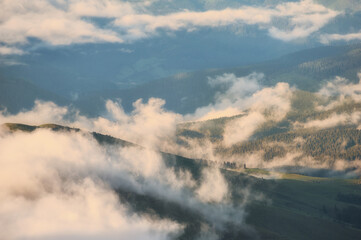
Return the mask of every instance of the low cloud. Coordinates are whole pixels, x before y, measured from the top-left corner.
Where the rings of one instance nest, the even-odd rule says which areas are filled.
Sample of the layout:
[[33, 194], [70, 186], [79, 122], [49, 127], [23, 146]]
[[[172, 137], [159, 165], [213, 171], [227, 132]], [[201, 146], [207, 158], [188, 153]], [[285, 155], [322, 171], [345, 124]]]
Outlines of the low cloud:
[[355, 32], [357, 33], [339, 34], [324, 34], [320, 36], [320, 42], [324, 44], [330, 44], [331, 42], [338, 41], [345, 41], [347, 42], [357, 40], [361, 40], [361, 32]]
[[[225, 74], [208, 80], [210, 85], [222, 89], [215, 96], [214, 103], [204, 107], [198, 108], [195, 113], [184, 116], [184, 120], [191, 121], [179, 126], [179, 132], [186, 130], [184, 135], [181, 134], [176, 137], [180, 140], [180, 144], [163, 144], [163, 150], [174, 153], [191, 158], [200, 159], [205, 159], [220, 163], [227, 161], [233, 161], [228, 156], [220, 155], [218, 150], [230, 147], [248, 140], [262, 127], [268, 123], [275, 123], [284, 119], [291, 108], [291, 100], [294, 89], [290, 87], [287, 83], [279, 83], [275, 86], [271, 87], [263, 87], [260, 83], [265, 75], [258, 73], [254, 73], [243, 77], [237, 77], [233, 74]], [[192, 130], [195, 133], [202, 133], [202, 137], [193, 137]]]
[[134, 109], [130, 114], [126, 114], [119, 103], [108, 100], [106, 103], [107, 115], [96, 118], [88, 118], [79, 114], [77, 110], [71, 108], [58, 106], [51, 102], [36, 101], [32, 110], [25, 110], [13, 115], [9, 114], [5, 111], [0, 112], [0, 124], [8, 122], [20, 123], [34, 125], [49, 123], [61, 124], [90, 131], [95, 131], [100, 133], [107, 134], [139, 144], [148, 147], [155, 147], [161, 145], [161, 141], [172, 140], [174, 137], [177, 123], [181, 121], [182, 117], [178, 114], [166, 111], [164, 108], [165, 101], [160, 99], [151, 98], [146, 104], [140, 99], [133, 104]]
[[[121, 236], [126, 238], [141, 239], [166, 239], [169, 233], [180, 231], [183, 227], [174, 222], [166, 220], [152, 220], [129, 212], [128, 208], [120, 203], [116, 194], [112, 189], [116, 184], [120, 186], [123, 184], [130, 185], [132, 180], [126, 180], [130, 175], [122, 167], [122, 161], [125, 161], [121, 154], [111, 156], [90, 137], [79, 133], [55, 133], [48, 130], [40, 130], [33, 133], [25, 133], [3, 134], [0, 138], [1, 179], [0, 209], [1, 237], [8, 239], [57, 239], [65, 237], [72, 239], [102, 239], [106, 238], [115, 239]], [[157, 165], [152, 169], [156, 172]]]
[[56, 132], [46, 129], [38, 129], [31, 133], [19, 132], [10, 133], [5, 129], [0, 130], [0, 162], [2, 166], [0, 173], [0, 221], [2, 236], [11, 239], [27, 238], [32, 239], [57, 239], [65, 237], [72, 239], [98, 239], [122, 237], [136, 239], [163, 239], [183, 233], [184, 224], [165, 219], [151, 219], [148, 215], [139, 214], [127, 205], [120, 203], [115, 189], [121, 189], [125, 191], [173, 203], [180, 206], [186, 210], [200, 215], [207, 226], [219, 233], [228, 222], [238, 225], [244, 225], [245, 206], [232, 206], [229, 202], [229, 190], [225, 178], [219, 169], [211, 167], [204, 168], [198, 181], [188, 170], [178, 170], [167, 166], [161, 154], [153, 149], [165, 142], [172, 136], [179, 115], [163, 110], [164, 101], [157, 99], [150, 99], [148, 103], [144, 103], [140, 100], [134, 104], [135, 110], [131, 113], [126, 115], [118, 103], [107, 101], [108, 116], [91, 119], [81, 116], [74, 110], [38, 101], [32, 110], [13, 115], [1, 113], [0, 122], [20, 122], [30, 124], [38, 124], [51, 122], [80, 127], [92, 131], [99, 130], [103, 133], [126, 137], [132, 137], [147, 147], [113, 147], [99, 145], [88, 132]]
[[176, 126], [182, 119], [181, 115], [166, 111], [164, 108], [165, 101], [160, 99], [150, 98], [147, 103], [143, 103], [141, 99], [133, 103], [134, 109], [129, 115], [125, 113], [122, 107], [117, 103], [110, 101], [106, 101], [106, 108], [108, 112], [108, 116], [91, 119], [79, 117], [77, 122], [74, 122], [74, 126], [77, 126], [91, 130], [109, 134], [139, 144], [143, 146], [155, 148], [161, 146], [163, 141], [173, 141], [175, 136]]
[[[320, 112], [327, 111], [332, 111], [328, 116], [317, 119], [309, 119], [304, 122], [295, 122], [293, 126], [297, 129], [302, 128], [314, 128], [321, 129], [334, 127], [338, 126], [353, 125], [358, 125], [361, 120], [361, 112], [356, 110], [355, 108], [353, 112], [339, 112], [340, 110], [336, 111], [335, 109], [340, 108], [345, 104], [352, 104], [361, 102], [361, 82], [357, 83], [351, 83], [348, 79], [341, 77], [334, 77], [336, 78], [325, 83], [322, 87], [316, 94], [318, 96], [322, 99], [321, 104], [316, 105], [315, 109]], [[359, 73], [358, 75], [361, 80], [361, 74]]]
[[224, 117], [228, 117], [240, 114], [249, 106], [245, 105], [242, 101], [261, 88], [260, 83], [261, 79], [263, 79], [264, 75], [260, 73], [253, 73], [247, 76], [243, 77], [237, 77], [233, 74], [226, 73], [222, 75], [215, 78], [209, 78], [209, 84], [214, 87], [219, 86], [225, 88], [225, 91], [217, 93], [214, 100], [216, 102], [207, 106], [196, 109], [195, 113], [191, 115], [186, 116], [186, 118], [191, 120], [196, 119], [201, 121], [215, 118]]
[[[283, 157], [276, 157], [265, 161], [264, 156], [264, 151], [260, 151], [241, 155], [233, 156], [229, 160], [241, 166], [246, 163], [247, 168], [258, 168], [271, 170], [270, 174], [262, 177], [278, 178], [282, 178], [282, 171], [298, 173], [309, 175], [319, 174], [316, 171], [323, 170], [328, 170], [322, 173], [329, 177], [336, 175], [339, 177], [350, 177], [352, 178], [361, 174], [361, 160], [357, 159], [352, 161], [343, 159], [330, 159], [326, 157], [323, 159], [316, 159], [311, 156], [307, 156], [301, 151], [293, 150], [289, 150]], [[278, 144], [277, 142], [272, 144]], [[272, 172], [273, 169], [276, 172]]]
[[199, 198], [204, 201], [207, 202], [214, 202], [219, 203], [227, 199], [229, 193], [228, 192], [228, 185], [226, 181], [223, 176], [218, 169], [212, 168], [214, 169], [205, 169], [203, 172], [203, 182], [200, 186], [196, 192]]
[[351, 98], [356, 101], [361, 101], [361, 73], [358, 73], [359, 81], [360, 79], [359, 83], [350, 83], [348, 79], [341, 77], [337, 77], [333, 80], [328, 82], [320, 89], [318, 93], [323, 96], [329, 97], [333, 96], [337, 96], [343, 99], [347, 97]]
[[7, 114], [6, 110], [0, 111], [0, 125], [7, 122], [11, 122], [27, 124], [38, 125], [46, 123], [51, 123], [60, 124], [65, 122], [65, 118], [70, 112], [67, 107], [60, 107], [55, 104], [51, 102], [44, 102], [36, 100], [33, 108], [31, 111], [25, 110], [20, 112], [15, 115]]
[[253, 134], [266, 120], [266, 119], [262, 113], [258, 112], [252, 112], [245, 116], [240, 118], [241, 119], [234, 120], [229, 123], [225, 126], [225, 128], [223, 136], [223, 141], [226, 147], [230, 147], [235, 144], [241, 142], [248, 140]]
[[343, 114], [339, 114], [333, 113], [330, 117], [323, 119], [311, 120], [306, 122], [302, 124], [300, 123], [296, 123], [295, 126], [297, 128], [301, 127], [304, 128], [313, 128], [322, 129], [334, 127], [338, 126], [351, 125], [356, 125], [360, 123], [361, 119], [361, 112], [357, 111], [359, 112], [354, 112], [350, 114], [345, 113]]

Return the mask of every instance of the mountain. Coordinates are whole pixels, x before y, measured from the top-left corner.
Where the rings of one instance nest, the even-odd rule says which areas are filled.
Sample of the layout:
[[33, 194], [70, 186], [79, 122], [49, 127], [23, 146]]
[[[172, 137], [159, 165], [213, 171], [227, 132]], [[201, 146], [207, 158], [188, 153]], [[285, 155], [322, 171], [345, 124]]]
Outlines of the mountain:
[[[12, 133], [19, 131], [24, 132], [30, 133], [36, 130], [43, 129], [51, 130], [51, 131], [71, 134], [72, 133], [78, 133], [87, 134], [96, 140], [100, 145], [107, 146], [113, 145], [119, 147], [130, 147], [143, 148], [143, 147], [128, 141], [110, 136], [111, 135], [106, 135], [95, 132], [90, 132], [84, 131], [78, 128], [69, 127], [61, 125], [55, 124], [44, 124], [36, 126], [18, 123], [4, 123], [3, 126]], [[202, 168], [207, 165], [212, 163], [199, 159], [191, 159], [187, 158], [177, 155], [164, 152], [161, 152], [163, 158], [168, 167], [172, 167], [178, 169], [189, 170], [193, 175], [197, 179], [199, 179]]]
[[[222, 68], [247, 64], [272, 59], [307, 47], [302, 44], [286, 44], [270, 37], [264, 31], [260, 31], [257, 27], [236, 27], [214, 30], [210, 28], [205, 28], [195, 32], [183, 31], [177, 32], [177, 37], [172, 37], [165, 33], [159, 33], [158, 37], [139, 41], [129, 44], [114, 44], [110, 43], [90, 44], [85, 44], [70, 46], [62, 46], [43, 48], [41, 44], [37, 47], [37, 41], [32, 45], [36, 46], [26, 50], [29, 54], [8, 57], [8, 60], [19, 64], [9, 66], [5, 64], [0, 64], [0, 71], [5, 77], [25, 79], [45, 89], [70, 99], [73, 95], [102, 90], [131, 88], [148, 82], [184, 72], [195, 71], [208, 68]], [[92, 22], [101, 21], [98, 19], [92, 19]]]
[[[219, 87], [212, 87], [209, 83], [209, 79], [227, 73], [234, 73], [237, 77], [246, 76], [253, 72], [265, 73], [265, 77], [259, 82], [264, 86], [271, 86], [279, 82], [286, 82], [302, 90], [311, 91], [317, 91], [324, 82], [338, 76], [342, 76], [354, 82], [358, 81], [357, 73], [361, 70], [361, 45], [329, 46], [299, 51], [273, 60], [239, 67], [209, 69], [198, 71], [181, 73], [168, 77], [140, 84], [135, 87], [120, 89], [113, 83], [104, 81], [102, 87], [97, 86], [96, 76], [93, 82], [85, 78], [68, 85], [62, 78], [62, 74], [55, 74], [53, 70], [44, 66], [38, 69], [37, 73], [52, 72], [52, 79], [34, 77], [45, 84], [39, 82], [35, 85], [29, 81], [21, 80], [26, 79], [34, 82], [34, 78], [27, 72], [23, 73], [28, 77], [20, 78], [11, 78], [11, 72], [18, 72], [17, 66], [13, 66], [2, 70], [1, 81], [3, 93], [1, 94], [0, 104], [14, 114], [23, 108], [31, 108], [35, 99], [40, 99], [54, 102], [60, 105], [68, 105], [72, 103], [84, 114], [95, 116], [104, 112], [105, 101], [111, 99], [116, 101], [121, 100], [122, 105], [126, 111], [131, 111], [133, 102], [141, 98], [145, 101], [152, 97], [163, 98], [166, 102], [165, 107], [169, 110], [184, 114], [193, 112], [198, 108], [213, 103], [215, 94], [225, 90]], [[40, 87], [49, 84], [54, 86], [53, 81], [58, 85], [57, 90], [67, 87], [74, 90], [71, 94], [64, 97]], [[75, 59], [65, 51], [56, 55], [59, 62], [65, 60], [69, 63]], [[89, 69], [89, 75], [94, 68], [97, 61], [97, 54], [90, 58], [83, 56], [87, 61], [94, 60], [94, 65], [78, 67], [78, 69]], [[116, 54], [108, 51], [98, 51], [110, 60], [109, 64], [117, 64], [110, 54]], [[76, 61], [82, 64], [87, 64], [82, 60]], [[30, 70], [29, 66], [24, 66], [24, 70]], [[78, 78], [71, 73], [70, 78]], [[72, 85], [80, 83], [77, 88]], [[57, 67], [57, 62], [52, 64]], [[82, 82], [87, 82], [86, 87]], [[78, 52], [82, 52], [80, 46]], [[95, 54], [98, 50], [94, 49]], [[78, 91], [79, 87], [83, 90]]]
[[[230, 204], [236, 206], [242, 203], [247, 196], [247, 191], [243, 190], [248, 186], [252, 186], [252, 194], [263, 194], [257, 198], [253, 199], [246, 208], [245, 226], [239, 227], [233, 222], [228, 222], [221, 228], [213, 229], [220, 239], [271, 239], [275, 240], [288, 239], [313, 239], [317, 240], [330, 239], [357, 239], [361, 233], [361, 192], [359, 179], [350, 179], [346, 180], [322, 177], [312, 177], [304, 175], [275, 172], [262, 169], [235, 169], [219, 166], [227, 182], [230, 192]], [[154, 218], [171, 220], [185, 226], [184, 231], [173, 239], [193, 239], [198, 238], [202, 228], [212, 223], [202, 215], [200, 211], [186, 207], [182, 204], [142, 192], [131, 191], [125, 187], [118, 187], [115, 191], [121, 203], [126, 205], [136, 213]], [[164, 160], [168, 167], [189, 170], [197, 181], [200, 181], [199, 174], [203, 167], [213, 163], [210, 162], [190, 159], [170, 154], [163, 154]], [[88, 134], [82, 130], [54, 124], [46, 124], [37, 126], [9, 123], [4, 125], [12, 132], [19, 131], [31, 132], [37, 129], [46, 129], [67, 134], [77, 133]], [[105, 147], [112, 145], [120, 148], [133, 146], [140, 147], [120, 139], [97, 133], [89, 134]]]
[[267, 86], [271, 86], [279, 82], [286, 82], [293, 86], [297, 86], [299, 89], [309, 91], [317, 91], [324, 81], [339, 76], [345, 77], [354, 82], [358, 81], [357, 73], [361, 70], [361, 45], [348, 45], [346, 46], [330, 46], [311, 49], [301, 51], [291, 54], [266, 62], [233, 68], [213, 69], [179, 74], [166, 78], [146, 83], [136, 87], [127, 89], [116, 89], [93, 92], [81, 95], [75, 104], [80, 109], [86, 113], [91, 115], [95, 115], [100, 112], [104, 111], [104, 102], [108, 99], [120, 99], [123, 107], [127, 111], [132, 110], [132, 103], [141, 97], [145, 101], [151, 97], [161, 98], [166, 100], [166, 108], [173, 111], [184, 114], [193, 112], [199, 107], [206, 106], [214, 101], [215, 93], [222, 89], [210, 86], [209, 79], [227, 73], [233, 73], [238, 77], [245, 76], [253, 72], [265, 73], [265, 77], [260, 84]]
[[5, 77], [2, 75], [0, 75], [0, 109], [6, 109], [10, 113], [16, 113], [23, 109], [29, 109], [33, 107], [35, 99], [36, 100], [51, 101], [61, 106], [70, 104], [70, 101], [53, 93], [43, 89], [27, 81], [19, 79]]

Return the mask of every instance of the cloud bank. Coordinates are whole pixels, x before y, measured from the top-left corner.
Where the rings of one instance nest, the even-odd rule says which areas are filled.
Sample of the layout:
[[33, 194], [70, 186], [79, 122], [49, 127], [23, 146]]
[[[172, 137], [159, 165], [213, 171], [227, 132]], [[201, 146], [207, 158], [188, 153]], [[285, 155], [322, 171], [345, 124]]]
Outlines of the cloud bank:
[[[110, 156], [92, 139], [88, 136], [80, 134], [55, 133], [48, 130], [41, 130], [33, 133], [17, 133], [10, 135], [3, 133], [0, 138], [0, 161], [2, 166], [0, 177], [1, 181], [0, 208], [1, 238], [10, 239], [58, 239], [62, 238], [75, 239], [118, 239], [120, 235], [125, 238], [140, 239], [166, 239], [169, 233], [181, 231], [182, 227], [177, 223], [166, 220], [154, 220], [129, 212], [128, 208], [120, 203], [117, 196], [113, 190], [114, 184], [131, 184], [125, 182], [126, 173], [122, 166], [122, 155]], [[158, 167], [154, 164], [153, 171]]]
[[[232, 25], [254, 25], [261, 29], [268, 30], [270, 36], [283, 41], [289, 41], [307, 37], [318, 30], [340, 13], [327, 8], [310, 0], [282, 3], [273, 7], [265, 7], [243, 6], [237, 9], [227, 8], [220, 10], [209, 10], [198, 12], [186, 10], [175, 12], [165, 15], [156, 15], [152, 13], [151, 2], [147, 1], [134, 3], [126, 1], [104, 0], [99, 1], [91, 0], [59, 0], [55, 1], [39, 0], [30, 1], [22, 0], [1, 0], [0, 5], [0, 43], [4, 44], [2, 54], [19, 54], [22, 50], [15, 50], [9, 51], [9, 48], [20, 47], [25, 44], [29, 43], [29, 39], [35, 38], [51, 45], [62, 45], [105, 42], [117, 43], [128, 42], [157, 35], [162, 31], [171, 32], [184, 29], [189, 31], [204, 27], [220, 27]], [[107, 19], [108, 23], [104, 25], [97, 24], [97, 18]], [[277, 23], [283, 21], [287, 21], [287, 28]]]
[[150, 99], [146, 104], [139, 100], [134, 104], [135, 110], [131, 113], [126, 115], [118, 103], [107, 101], [108, 116], [90, 119], [79, 115], [76, 111], [50, 103], [37, 101], [33, 109], [13, 116], [1, 111], [0, 123], [11, 122], [20, 122], [30, 124], [40, 124], [50, 122], [72, 126], [122, 137], [130, 137], [138, 143], [144, 144], [147, 148], [137, 146], [119, 147], [100, 145], [88, 132], [56, 132], [46, 129], [39, 129], [31, 133], [19, 132], [10, 133], [5, 129], [0, 130], [0, 164], [3, 166], [0, 171], [0, 223], [2, 236], [8, 239], [59, 239], [65, 237], [71, 239], [115, 239], [119, 237], [137, 239], [164, 239], [181, 234], [185, 226], [181, 223], [171, 220], [140, 214], [119, 201], [116, 189], [173, 203], [189, 211], [199, 214], [209, 228], [209, 233], [222, 231], [228, 222], [243, 227], [245, 214], [244, 203], [240, 206], [234, 206], [229, 203], [230, 194], [226, 180], [218, 168], [208, 167], [203, 169], [198, 180], [187, 170], [180, 170], [167, 166], [162, 154], [154, 150], [172, 136], [179, 115], [163, 110], [164, 101], [157, 99]]

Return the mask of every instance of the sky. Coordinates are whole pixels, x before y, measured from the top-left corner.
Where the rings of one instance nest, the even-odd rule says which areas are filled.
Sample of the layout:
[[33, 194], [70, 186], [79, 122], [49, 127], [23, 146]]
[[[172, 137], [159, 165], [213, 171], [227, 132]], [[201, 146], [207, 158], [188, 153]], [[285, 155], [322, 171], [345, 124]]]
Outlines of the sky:
[[[337, 32], [324, 33], [319, 31], [326, 25], [339, 16], [345, 13], [345, 9], [332, 8], [312, 0], [305, 0], [289, 2], [283, 1], [266, 1], [262, 4], [251, 4], [247, 1], [236, 4], [231, 0], [228, 7], [222, 0], [220, 6], [214, 6], [213, 1], [198, 1], [201, 7], [197, 9], [191, 4], [176, 4], [177, 1], [163, 0], [131, 1], [103, 0], [36, 0], [32, 1], [20, 0], [0, 0], [0, 55], [20, 55], [28, 53], [23, 48], [32, 44], [31, 40], [35, 39], [48, 46], [65, 46], [74, 44], [97, 43], [132, 43], [143, 39], [154, 38], [162, 32], [172, 35], [181, 30], [190, 31], [197, 31], [202, 28], [209, 28], [213, 29], [239, 25], [244, 26], [254, 26], [263, 31], [273, 38], [285, 42], [304, 40], [314, 35], [323, 44], [328, 44], [337, 41], [348, 41], [361, 38], [360, 28], [343, 35]], [[158, 9], [164, 1], [164, 9]]]

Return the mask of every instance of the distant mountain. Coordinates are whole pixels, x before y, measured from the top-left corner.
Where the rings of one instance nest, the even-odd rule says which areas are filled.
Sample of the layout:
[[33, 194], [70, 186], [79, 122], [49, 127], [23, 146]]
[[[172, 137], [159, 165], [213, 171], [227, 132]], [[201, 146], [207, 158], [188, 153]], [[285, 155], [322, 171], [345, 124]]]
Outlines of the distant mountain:
[[301, 51], [281, 57], [277, 59], [261, 63], [233, 68], [214, 69], [178, 74], [173, 76], [143, 84], [134, 88], [106, 90], [80, 95], [75, 104], [84, 112], [91, 115], [95, 115], [104, 110], [104, 103], [106, 99], [120, 99], [125, 110], [130, 111], [135, 100], [141, 98], [145, 101], [151, 97], [161, 98], [166, 100], [165, 108], [180, 113], [193, 113], [198, 107], [205, 106], [213, 102], [215, 93], [221, 89], [211, 87], [208, 83], [208, 78], [217, 76], [227, 73], [233, 73], [238, 77], [247, 75], [253, 72], [260, 72], [265, 74], [265, 79], [260, 83], [266, 86], [270, 86], [280, 82], [288, 82], [292, 86], [297, 86], [299, 89], [309, 91], [317, 91], [324, 80], [328, 80], [337, 76], [343, 76], [354, 82], [358, 81], [357, 73], [361, 70], [361, 45], [350, 45], [346, 46], [330, 46], [311, 49]]
[[226, 28], [216, 29], [205, 28], [194, 32], [178, 31], [176, 37], [172, 37], [162, 32], [156, 37], [127, 44], [113, 44], [109, 43], [97, 44], [83, 44], [71, 46], [45, 47], [41, 46], [28, 49], [29, 54], [9, 57], [12, 61], [20, 64], [11, 66], [0, 64], [0, 72], [6, 77], [25, 79], [43, 88], [68, 98], [75, 94], [82, 94], [88, 92], [109, 89], [121, 89], [133, 87], [151, 81], [179, 73], [199, 70], [209, 68], [221, 68], [238, 66], [267, 60], [308, 47], [303, 44], [284, 43], [272, 38], [265, 32], [253, 26], [234, 26]]
[[27, 81], [19, 79], [5, 77], [0, 74], [0, 109], [4, 109], [6, 108], [9, 113], [16, 113], [23, 109], [27, 109], [32, 108], [35, 100], [51, 101], [59, 105], [66, 105], [70, 104], [70, 101], [53, 93], [43, 89]]
[[[22, 109], [31, 107], [35, 99], [53, 101], [61, 106], [72, 103], [84, 114], [94, 116], [98, 115], [105, 111], [105, 101], [109, 99], [119, 100], [126, 111], [131, 111], [133, 102], [140, 98], [146, 101], [152, 97], [163, 98], [166, 102], [165, 108], [182, 114], [194, 112], [198, 108], [214, 102], [214, 97], [217, 92], [222, 91], [222, 88], [213, 87], [208, 84], [209, 79], [226, 73], [233, 73], [238, 77], [247, 75], [253, 72], [265, 73], [265, 77], [260, 84], [264, 86], [271, 86], [279, 82], [287, 82], [301, 90], [312, 91], [317, 91], [324, 82], [338, 76], [342, 76], [354, 82], [358, 81], [357, 73], [361, 70], [361, 45], [348, 45], [344, 46], [330, 46], [304, 50], [269, 61], [250, 65], [231, 68], [209, 69], [200, 71], [180, 73], [169, 77], [144, 83], [132, 88], [120, 89], [113, 84], [111, 88], [107, 83], [97, 91], [90, 91], [97, 83], [82, 79], [83, 83], [79, 83], [80, 88], [86, 81], [89, 88], [82, 93], [75, 93], [67, 98], [60, 96], [24, 80], [10, 77], [6, 72], [0, 76], [0, 91], [4, 92], [0, 95], [0, 106], [7, 107], [10, 112], [16, 112]], [[61, 76], [54, 73], [54, 82], [56, 78], [59, 89], [66, 86], [66, 81], [62, 83]]]

